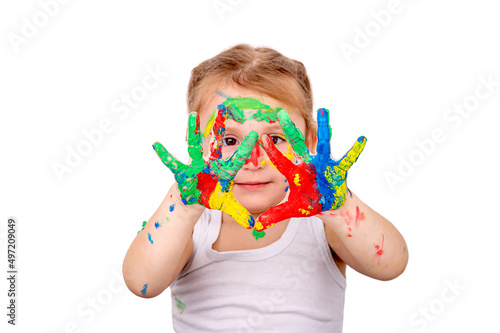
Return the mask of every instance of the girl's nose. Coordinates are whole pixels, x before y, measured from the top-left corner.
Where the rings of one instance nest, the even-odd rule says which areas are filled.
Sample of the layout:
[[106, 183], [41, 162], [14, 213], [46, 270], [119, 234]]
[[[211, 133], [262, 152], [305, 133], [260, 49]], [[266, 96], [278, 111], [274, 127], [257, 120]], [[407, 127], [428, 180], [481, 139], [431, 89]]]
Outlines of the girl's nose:
[[257, 142], [253, 148], [253, 149], [249, 158], [245, 163], [244, 167], [251, 167], [253, 164], [253, 167], [258, 167], [262, 164], [260, 164], [262, 155], [263, 155], [263, 151], [260, 150], [264, 148], [261, 148], [260, 146], [258, 142]]

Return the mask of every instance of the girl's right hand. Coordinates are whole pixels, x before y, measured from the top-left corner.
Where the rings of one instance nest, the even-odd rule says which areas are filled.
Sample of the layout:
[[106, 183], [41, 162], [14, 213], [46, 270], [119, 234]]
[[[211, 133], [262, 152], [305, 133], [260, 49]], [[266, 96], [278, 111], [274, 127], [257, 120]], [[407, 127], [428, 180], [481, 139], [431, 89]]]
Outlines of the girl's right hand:
[[167, 151], [161, 143], [157, 142], [152, 146], [164, 164], [169, 168], [178, 184], [182, 201], [185, 205], [200, 204], [210, 209], [222, 210], [247, 229], [253, 228], [254, 220], [247, 210], [236, 200], [232, 191], [233, 181], [236, 174], [245, 163], [258, 139], [257, 133], [253, 131], [247, 136], [234, 154], [228, 160], [221, 160], [221, 150], [225, 133], [226, 108], [220, 104], [217, 109], [217, 116], [213, 127], [214, 139], [210, 147], [210, 157], [208, 161], [204, 161], [200, 129], [199, 114], [194, 112], [189, 115], [188, 130], [188, 151], [192, 161], [187, 165], [182, 163]]

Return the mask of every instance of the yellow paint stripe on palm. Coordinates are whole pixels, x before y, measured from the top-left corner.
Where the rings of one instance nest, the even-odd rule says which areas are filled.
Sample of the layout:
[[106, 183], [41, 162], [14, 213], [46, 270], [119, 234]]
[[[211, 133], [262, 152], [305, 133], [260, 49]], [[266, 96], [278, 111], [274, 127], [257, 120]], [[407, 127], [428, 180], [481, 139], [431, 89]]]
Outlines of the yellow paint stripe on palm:
[[210, 208], [216, 210], [220, 210], [231, 216], [237, 222], [245, 228], [250, 229], [251, 227], [248, 221], [249, 221], [250, 217], [246, 209], [239, 203], [237, 201], [232, 190], [233, 183], [231, 183], [228, 188], [228, 192], [223, 192], [221, 184], [218, 182], [214, 191], [209, 200], [209, 204]]

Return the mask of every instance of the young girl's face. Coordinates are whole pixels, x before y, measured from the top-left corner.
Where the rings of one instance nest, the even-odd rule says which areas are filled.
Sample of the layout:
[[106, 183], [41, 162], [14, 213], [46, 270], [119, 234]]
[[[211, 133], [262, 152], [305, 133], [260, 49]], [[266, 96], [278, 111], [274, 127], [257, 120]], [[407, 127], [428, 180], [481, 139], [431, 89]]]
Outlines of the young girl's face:
[[[204, 109], [200, 111], [200, 125], [203, 141], [203, 150], [206, 158], [209, 154], [212, 135], [208, 133], [212, 125], [214, 111], [219, 104], [227, 104], [227, 110], [231, 110], [231, 103], [235, 100], [250, 101], [241, 103], [236, 108], [241, 112], [237, 115], [231, 116], [232, 112], [227, 112], [231, 115], [226, 121], [226, 132], [222, 149], [222, 156], [224, 160], [232, 155], [250, 131], [255, 131], [259, 136], [266, 135], [270, 136], [279, 150], [292, 161], [296, 161], [291, 146], [285, 139], [277, 117], [277, 111], [280, 107], [288, 111], [289, 115], [296, 127], [305, 133], [306, 123], [300, 111], [258, 93], [241, 88], [229, 87], [220, 87], [212, 96], [208, 96]], [[277, 170], [268, 157], [264, 149], [257, 142], [250, 157], [234, 178], [233, 192], [236, 198], [255, 218], [272, 207], [282, 202], [287, 193], [288, 185], [285, 177]], [[266, 109], [243, 109], [240, 107], [260, 107], [259, 104], [271, 107]]]

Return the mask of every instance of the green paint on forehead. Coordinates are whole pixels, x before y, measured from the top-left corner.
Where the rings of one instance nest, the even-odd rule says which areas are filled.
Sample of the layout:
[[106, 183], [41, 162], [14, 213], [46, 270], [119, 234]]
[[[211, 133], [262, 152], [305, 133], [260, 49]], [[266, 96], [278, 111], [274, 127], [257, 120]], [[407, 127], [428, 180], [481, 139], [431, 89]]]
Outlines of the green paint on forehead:
[[[278, 121], [278, 112], [284, 109], [281, 107], [273, 108], [256, 98], [250, 97], [228, 97], [224, 94], [218, 91], [216, 92], [227, 99], [222, 104], [226, 107], [227, 113], [227, 119], [231, 119], [239, 123], [243, 123], [248, 120], [264, 121], [271, 122]], [[214, 108], [213, 112], [209, 119], [203, 135], [207, 137], [213, 125], [217, 108]], [[256, 112], [245, 112], [245, 110], [256, 110]]]

